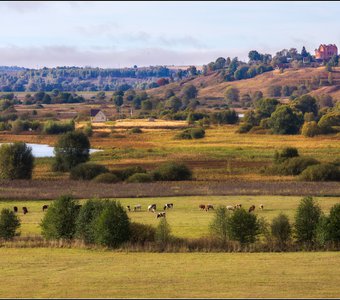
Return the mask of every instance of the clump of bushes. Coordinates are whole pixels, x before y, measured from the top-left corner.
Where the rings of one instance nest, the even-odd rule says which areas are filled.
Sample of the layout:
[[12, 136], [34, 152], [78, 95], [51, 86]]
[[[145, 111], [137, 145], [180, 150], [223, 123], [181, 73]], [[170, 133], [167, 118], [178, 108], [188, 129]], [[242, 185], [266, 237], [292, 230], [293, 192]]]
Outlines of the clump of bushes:
[[126, 180], [129, 183], [139, 183], [152, 182], [153, 180], [153, 176], [149, 174], [143, 173], [136, 173], [132, 175]]
[[154, 180], [159, 181], [174, 181], [191, 180], [192, 178], [192, 172], [185, 164], [172, 162], [168, 162], [161, 165], [156, 169], [152, 172]]
[[284, 161], [287, 159], [299, 156], [298, 149], [294, 147], [284, 147], [281, 152], [275, 151], [274, 158], [274, 162], [279, 163], [283, 162]]
[[82, 163], [71, 169], [70, 175], [70, 179], [75, 180], [89, 180], [93, 179], [99, 175], [101, 174], [108, 173], [109, 171], [105, 166], [92, 163]]
[[75, 125], [74, 121], [69, 122], [65, 123], [66, 122], [59, 122], [49, 121], [44, 125], [43, 130], [43, 132], [46, 134], [60, 134], [75, 130]]
[[133, 167], [128, 167], [124, 169], [118, 170], [114, 170], [110, 172], [114, 174], [119, 178], [123, 181], [127, 179], [133, 175], [133, 174], [140, 173], [146, 173], [146, 169], [140, 166], [131, 166]]
[[136, 128], [132, 128], [130, 131], [130, 133], [135, 134], [139, 134], [144, 132], [138, 127], [134, 127]]
[[313, 158], [295, 157], [288, 159], [279, 164], [276, 164], [269, 168], [266, 172], [270, 174], [272, 174], [284, 176], [294, 176], [298, 175], [304, 171], [307, 167], [318, 164], [320, 162]]
[[179, 133], [180, 134], [175, 135], [175, 139], [197, 139], [204, 138], [205, 134], [205, 130], [202, 128], [188, 128], [190, 129], [186, 129]]
[[340, 181], [340, 171], [338, 167], [336, 165], [327, 163], [323, 163], [321, 164], [313, 165], [308, 167], [300, 174], [300, 178], [301, 180], [310, 181]]
[[98, 183], [115, 183], [120, 181], [120, 180], [115, 174], [109, 173], [102, 173], [104, 174], [97, 175], [93, 180]]

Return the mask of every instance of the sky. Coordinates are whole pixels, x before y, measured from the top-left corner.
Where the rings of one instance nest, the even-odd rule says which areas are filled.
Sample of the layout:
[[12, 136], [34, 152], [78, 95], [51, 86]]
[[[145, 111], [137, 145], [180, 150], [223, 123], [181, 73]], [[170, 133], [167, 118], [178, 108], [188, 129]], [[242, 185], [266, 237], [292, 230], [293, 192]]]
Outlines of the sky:
[[161, 65], [203, 65], [215, 60], [219, 57], [236, 57], [247, 62], [249, 51], [253, 50], [274, 55], [282, 49], [296, 48], [300, 52], [304, 45], [312, 55], [320, 43], [340, 45], [340, 1], [215, 1], [67, 1], [0, 1], [1, 16], [0, 21], [1, 34], [0, 39], [0, 65], [34, 68], [64, 66], [87, 66], [104, 68]]

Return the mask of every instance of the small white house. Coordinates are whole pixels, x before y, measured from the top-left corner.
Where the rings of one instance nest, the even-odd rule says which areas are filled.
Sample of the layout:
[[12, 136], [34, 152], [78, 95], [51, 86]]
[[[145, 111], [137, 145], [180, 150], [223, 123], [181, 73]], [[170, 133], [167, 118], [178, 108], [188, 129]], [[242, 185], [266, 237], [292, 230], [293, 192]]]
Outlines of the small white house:
[[106, 115], [99, 109], [91, 109], [90, 112], [91, 122], [106, 122], [108, 120]]

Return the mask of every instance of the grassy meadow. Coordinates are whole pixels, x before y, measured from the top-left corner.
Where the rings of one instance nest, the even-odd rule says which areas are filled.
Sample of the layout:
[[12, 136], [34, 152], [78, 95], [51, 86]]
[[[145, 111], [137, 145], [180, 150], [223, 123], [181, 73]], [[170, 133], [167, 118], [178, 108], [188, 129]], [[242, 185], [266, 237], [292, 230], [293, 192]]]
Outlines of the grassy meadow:
[[0, 295], [4, 298], [85, 298], [170, 298], [339, 298], [340, 267], [340, 257], [338, 253], [332, 252], [264, 253], [153, 253], [122, 253], [106, 251], [93, 251], [81, 249], [50, 249], [46, 248], [22, 249], [12, 249], [0, 248], [1, 276]]
[[[163, 211], [164, 204], [169, 203], [173, 203], [175, 208], [167, 210], [167, 220], [170, 225], [174, 235], [180, 237], [197, 238], [209, 234], [209, 225], [214, 215], [213, 211], [203, 211], [199, 209], [199, 204], [212, 204], [216, 207], [219, 205], [234, 205], [241, 203], [243, 207], [248, 209], [253, 203], [256, 207], [255, 213], [260, 217], [264, 217], [269, 222], [281, 212], [287, 214], [292, 222], [293, 222], [296, 209], [302, 197], [280, 196], [190, 196], [188, 197], [164, 197], [142, 198], [122, 198], [118, 199], [123, 206], [129, 205], [132, 209], [128, 214], [131, 220], [141, 223], [157, 226], [159, 221], [153, 213], [147, 211], [148, 205], [155, 203], [157, 206], [157, 211]], [[14, 205], [19, 207], [18, 215], [22, 223], [21, 229], [20, 229], [22, 236], [33, 235], [40, 235], [41, 230], [39, 224], [44, 214], [41, 207], [45, 204], [50, 204], [51, 201], [30, 201], [0, 200], [0, 211], [3, 207], [12, 209]], [[340, 202], [340, 197], [315, 197], [324, 212], [328, 214], [331, 207], [335, 204]], [[133, 207], [137, 204], [141, 204], [143, 210], [134, 212]], [[24, 215], [21, 210], [22, 206], [27, 206], [29, 213]], [[264, 204], [264, 210], [258, 210], [260, 204]], [[87, 200], [80, 200], [81, 204]]]
[[[298, 148], [300, 155], [312, 157], [323, 162], [330, 162], [339, 157], [340, 149], [340, 135], [328, 135], [309, 138], [299, 135], [280, 135], [241, 134], [235, 133], [238, 125], [213, 126], [207, 129], [205, 138], [196, 140], [175, 140], [174, 136], [182, 129], [163, 129], [157, 127], [157, 122], [150, 128], [142, 128], [143, 134], [131, 134], [128, 129], [115, 129], [116, 122], [109, 131], [109, 135], [105, 137], [96, 135], [96, 131], [105, 129], [95, 129], [95, 133], [90, 139], [91, 147], [104, 150], [91, 155], [91, 161], [103, 164], [112, 169], [138, 165], [142, 166], [149, 170], [156, 168], [161, 163], [169, 160], [185, 162], [193, 171], [194, 179], [203, 181], [240, 179], [241, 180], [265, 180], [290, 181], [295, 179], [289, 176], [270, 176], [261, 174], [260, 169], [265, 166], [269, 166], [272, 162], [275, 151], [290, 146]], [[1, 133], [0, 142], [20, 141], [53, 145], [57, 142], [58, 136], [38, 135], [12, 135]], [[33, 175], [33, 179], [56, 179], [67, 178], [67, 174], [57, 174], [51, 172], [52, 159], [37, 158]], [[140, 120], [119, 121], [119, 127], [129, 127], [140, 124]], [[172, 127], [181, 126], [182, 123], [175, 121], [173, 125], [167, 121], [165, 126]]]

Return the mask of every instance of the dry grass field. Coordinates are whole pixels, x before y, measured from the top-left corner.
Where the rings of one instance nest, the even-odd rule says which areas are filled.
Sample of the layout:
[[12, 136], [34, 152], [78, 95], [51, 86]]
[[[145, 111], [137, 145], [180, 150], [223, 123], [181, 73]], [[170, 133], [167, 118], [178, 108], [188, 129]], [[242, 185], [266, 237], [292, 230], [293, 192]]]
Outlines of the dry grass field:
[[340, 258], [338, 253], [331, 252], [265, 253], [122, 253], [107, 251], [94, 251], [79, 249], [10, 249], [0, 248], [1, 275], [0, 295], [4, 298], [189, 298], [339, 298]]

